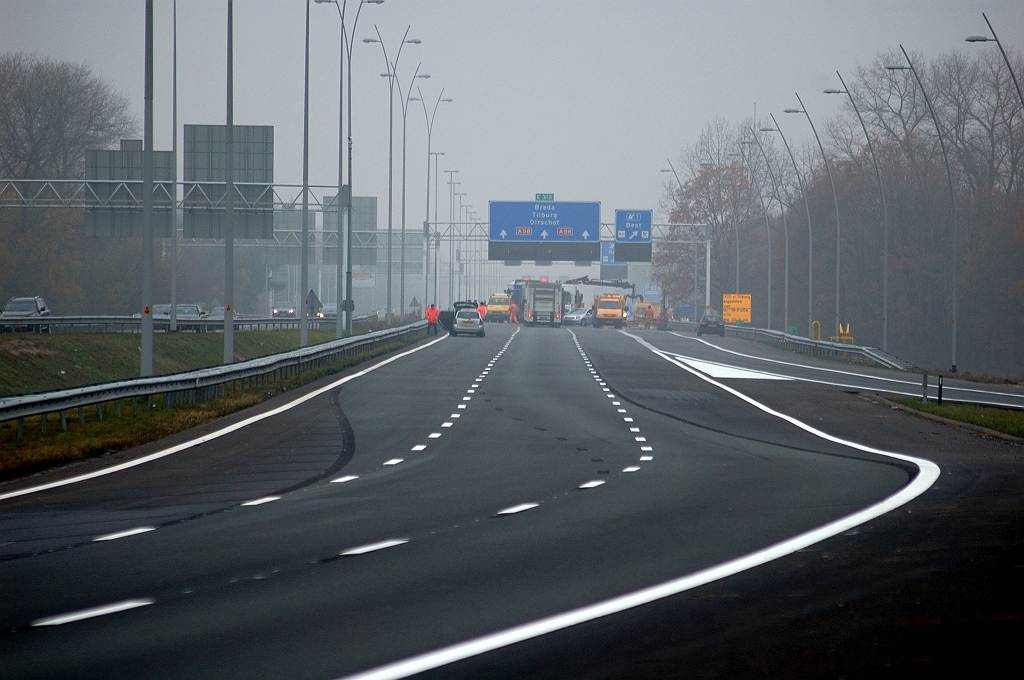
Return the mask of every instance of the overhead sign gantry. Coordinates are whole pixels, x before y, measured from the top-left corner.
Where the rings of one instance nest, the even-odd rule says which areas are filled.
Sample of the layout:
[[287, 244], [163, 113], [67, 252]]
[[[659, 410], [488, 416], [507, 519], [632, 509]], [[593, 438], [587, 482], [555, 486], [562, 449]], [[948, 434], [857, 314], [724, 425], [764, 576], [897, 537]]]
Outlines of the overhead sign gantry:
[[490, 201], [489, 206], [489, 237], [488, 260], [596, 261], [600, 259], [600, 202], [534, 201]]

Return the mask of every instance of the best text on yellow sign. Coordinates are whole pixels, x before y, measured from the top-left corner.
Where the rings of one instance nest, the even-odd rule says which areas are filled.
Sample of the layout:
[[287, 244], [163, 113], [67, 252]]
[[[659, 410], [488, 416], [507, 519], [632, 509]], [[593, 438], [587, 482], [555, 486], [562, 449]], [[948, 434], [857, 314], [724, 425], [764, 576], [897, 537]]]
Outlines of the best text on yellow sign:
[[727, 323], [733, 323], [741, 321], [748, 324], [751, 323], [751, 294], [723, 294], [722, 311], [723, 320]]

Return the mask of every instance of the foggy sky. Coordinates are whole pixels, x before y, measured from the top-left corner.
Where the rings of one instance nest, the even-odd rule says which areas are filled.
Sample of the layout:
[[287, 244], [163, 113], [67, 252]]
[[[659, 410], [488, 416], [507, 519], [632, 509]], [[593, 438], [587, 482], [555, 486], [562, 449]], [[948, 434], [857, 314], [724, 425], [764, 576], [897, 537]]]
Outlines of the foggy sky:
[[[692, 2], [621, 0], [614, 2], [389, 0], [362, 8], [353, 48], [354, 194], [379, 196], [379, 225], [386, 225], [388, 130], [388, 84], [380, 45], [362, 43], [378, 27], [392, 58], [406, 27], [422, 44], [405, 46], [397, 69], [404, 89], [418, 66], [432, 78], [416, 81], [432, 104], [441, 90], [456, 101], [439, 108], [432, 138], [432, 150], [444, 152], [439, 169], [455, 169], [478, 219], [486, 220], [488, 200], [532, 200], [535, 193], [554, 193], [556, 200], [601, 201], [603, 222], [613, 221], [615, 208], [659, 208], [668, 176], [658, 172], [716, 116], [735, 122], [797, 105], [793, 92], [799, 92], [816, 124], [838, 109], [843, 98], [821, 94], [825, 87], [837, 87], [836, 69], [845, 76], [900, 43], [929, 57], [951, 50], [976, 51], [996, 47], [964, 43], [965, 36], [988, 32], [980, 12], [985, 11], [1007, 49], [1024, 49], [1024, 3], [1018, 1], [752, 2]], [[275, 182], [301, 184], [305, 3], [300, 0], [235, 1], [235, 123], [275, 126]], [[58, 60], [84, 62], [130, 99], [141, 128], [143, 108], [144, 1], [140, 0], [0, 0], [0, 52], [24, 51]], [[226, 1], [178, 0], [178, 123], [224, 124]], [[310, 183], [337, 185], [339, 20], [335, 6], [311, 4]], [[171, 0], [156, 0], [156, 148], [171, 149]], [[407, 126], [408, 226], [422, 225], [426, 187], [426, 123], [420, 102], [410, 102]], [[395, 225], [399, 224], [402, 118], [395, 94]], [[788, 137], [798, 141], [811, 132], [796, 116], [779, 119]], [[448, 188], [442, 185], [440, 218], [448, 216]], [[357, 0], [349, 0], [351, 22]]]

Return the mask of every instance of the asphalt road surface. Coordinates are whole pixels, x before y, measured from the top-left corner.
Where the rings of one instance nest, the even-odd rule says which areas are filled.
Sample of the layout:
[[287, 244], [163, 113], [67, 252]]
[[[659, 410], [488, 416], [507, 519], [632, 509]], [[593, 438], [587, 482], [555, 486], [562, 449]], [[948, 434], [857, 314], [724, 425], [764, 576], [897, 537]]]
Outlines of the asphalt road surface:
[[874, 396], [914, 376], [806, 359], [732, 338], [709, 340], [652, 331], [527, 328], [488, 324], [486, 338], [439, 338], [274, 399], [253, 410], [130, 452], [0, 486], [0, 675], [7, 677], [397, 678], [404, 677], [512, 678], [938, 676], [962, 668], [976, 673], [1013, 659], [1021, 631], [1021, 447], [894, 411]]

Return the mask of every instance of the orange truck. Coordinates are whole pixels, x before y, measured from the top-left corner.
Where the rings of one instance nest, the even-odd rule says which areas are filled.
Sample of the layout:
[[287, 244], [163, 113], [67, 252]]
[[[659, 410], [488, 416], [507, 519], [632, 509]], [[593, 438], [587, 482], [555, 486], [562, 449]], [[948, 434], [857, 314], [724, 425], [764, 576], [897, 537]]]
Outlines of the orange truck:
[[616, 328], [622, 328], [626, 319], [626, 299], [623, 295], [608, 293], [596, 295], [594, 299], [593, 316], [593, 324], [595, 328], [604, 325], [612, 325]]

